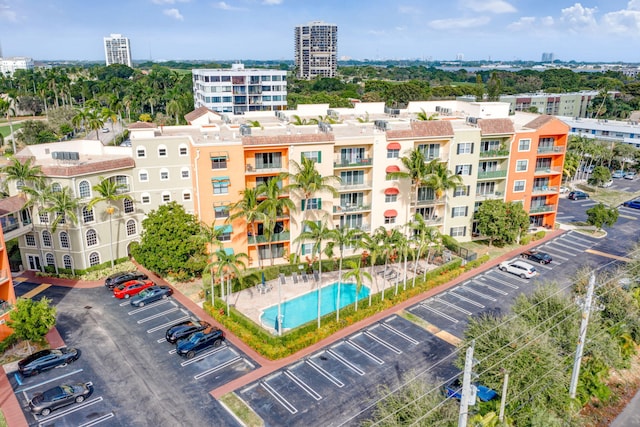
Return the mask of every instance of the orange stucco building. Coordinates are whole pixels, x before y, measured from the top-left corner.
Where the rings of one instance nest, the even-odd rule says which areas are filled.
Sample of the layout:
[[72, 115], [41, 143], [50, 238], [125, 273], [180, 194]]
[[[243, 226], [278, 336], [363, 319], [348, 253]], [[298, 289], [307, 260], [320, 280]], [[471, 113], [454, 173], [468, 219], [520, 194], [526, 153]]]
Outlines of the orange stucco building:
[[6, 323], [9, 317], [10, 309], [15, 303], [15, 296], [10, 269], [7, 249], [5, 243], [3, 231], [0, 228], [0, 341], [4, 339], [12, 333], [12, 330], [8, 327]]

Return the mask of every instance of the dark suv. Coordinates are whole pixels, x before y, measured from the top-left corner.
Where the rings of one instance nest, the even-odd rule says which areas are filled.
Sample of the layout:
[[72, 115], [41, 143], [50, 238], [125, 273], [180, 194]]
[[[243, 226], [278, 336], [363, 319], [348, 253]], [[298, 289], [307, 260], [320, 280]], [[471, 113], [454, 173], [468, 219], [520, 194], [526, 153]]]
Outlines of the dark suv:
[[191, 334], [202, 331], [212, 326], [208, 323], [200, 320], [195, 321], [191, 320], [186, 320], [188, 321], [181, 322], [170, 327], [166, 332], [165, 337], [168, 343], [175, 344], [179, 340], [189, 337]]
[[211, 327], [202, 331], [191, 334], [188, 338], [178, 341], [176, 349], [178, 355], [191, 359], [197, 354], [196, 353], [212, 346], [219, 347], [225, 339], [223, 331], [215, 327]]
[[580, 191], [571, 191], [568, 195], [567, 199], [572, 200], [584, 200], [589, 199], [589, 195], [587, 193]]
[[112, 289], [117, 286], [126, 282], [133, 280], [144, 280], [148, 279], [147, 275], [137, 271], [131, 272], [124, 272], [116, 273], [110, 276], [105, 279], [105, 285], [108, 289]]

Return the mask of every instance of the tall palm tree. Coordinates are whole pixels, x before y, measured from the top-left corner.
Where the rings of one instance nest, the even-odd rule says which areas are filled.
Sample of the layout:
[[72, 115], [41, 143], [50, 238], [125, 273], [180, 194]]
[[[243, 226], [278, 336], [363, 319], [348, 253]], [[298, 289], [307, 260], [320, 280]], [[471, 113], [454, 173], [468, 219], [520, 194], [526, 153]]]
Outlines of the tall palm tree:
[[[50, 185], [45, 184], [43, 180], [39, 180], [30, 187], [24, 187], [24, 190], [28, 196], [28, 199], [25, 208], [35, 207], [38, 212], [46, 212], [52, 201], [53, 196], [53, 192]], [[39, 242], [39, 238], [36, 238], [40, 252], [41, 260], [43, 260], [42, 267], [42, 271], [44, 271], [44, 256], [43, 249]], [[46, 230], [49, 231], [49, 225], [46, 221], [45, 226]], [[53, 263], [57, 273], [58, 272], [57, 263]]]
[[214, 255], [217, 250], [223, 250], [223, 244], [220, 240], [220, 237], [223, 233], [223, 228], [217, 228], [214, 223], [210, 226], [203, 222], [200, 223], [199, 233], [193, 236], [195, 240], [203, 243], [207, 245], [207, 253], [209, 254], [208, 265], [209, 271], [211, 275], [211, 303], [213, 308], [214, 300], [214, 285], [215, 279], [212, 265], [214, 262]]
[[102, 116], [100, 110], [99, 112], [96, 108], [92, 108], [87, 111], [86, 116], [86, 122], [87, 127], [91, 130], [95, 130], [96, 134], [96, 139], [100, 141], [100, 130], [104, 125], [104, 120]]
[[[103, 107], [101, 111], [100, 112], [101, 117], [104, 123], [105, 122], [111, 119], [111, 131], [115, 133], [114, 128], [116, 122], [118, 118], [118, 116], [116, 112], [107, 107]], [[114, 138], [114, 143], [115, 141], [115, 136]]]
[[[429, 227], [420, 213], [416, 214], [412, 223], [412, 227], [415, 233], [414, 237], [417, 249], [417, 255], [415, 259], [413, 277], [412, 287], [415, 287], [415, 283], [417, 274], [418, 263], [422, 255], [423, 250], [427, 247], [428, 244], [435, 241], [439, 233], [437, 229], [433, 227]], [[426, 267], [425, 269], [425, 275], [426, 273]]]
[[[257, 239], [256, 223], [264, 219], [264, 213], [258, 210], [258, 193], [256, 188], [245, 188], [245, 190], [239, 191], [243, 198], [233, 204], [229, 208], [231, 213], [229, 217], [229, 222], [239, 218], [244, 218], [247, 224], [247, 228], [255, 239]], [[262, 261], [259, 250], [257, 250], [258, 262], [259, 268], [262, 268]]]
[[[448, 190], [453, 190], [457, 187], [463, 184], [463, 180], [461, 176], [451, 173], [447, 168], [446, 164], [442, 163], [437, 159], [433, 159], [427, 166], [429, 173], [425, 182], [426, 186], [433, 189], [437, 200], [441, 200], [442, 198]], [[433, 210], [431, 216], [435, 215], [435, 210]]]
[[107, 204], [105, 211], [109, 217], [110, 235], [110, 246], [109, 244], [111, 262], [111, 266], [114, 267], [113, 240], [112, 218], [116, 208], [114, 202], [127, 199], [131, 201], [131, 196], [123, 192], [129, 190], [126, 184], [116, 182], [115, 180], [108, 178], [100, 177], [100, 182], [92, 187], [97, 194], [89, 202], [86, 209], [92, 209], [97, 204], [101, 202], [106, 202]]
[[[406, 179], [410, 180], [411, 190], [411, 195], [406, 206], [406, 223], [409, 224], [410, 210], [412, 202], [417, 201], [419, 188], [425, 185], [430, 173], [429, 169], [427, 166], [426, 159], [423, 152], [417, 148], [414, 148], [406, 155], [400, 159], [406, 171], [391, 172], [389, 174], [391, 178]], [[413, 201], [411, 199], [413, 196]]]
[[[327, 250], [332, 251], [333, 247], [337, 246], [339, 250], [339, 270], [338, 277], [341, 278], [342, 276], [343, 260], [344, 248], [352, 246], [360, 236], [361, 232], [355, 229], [344, 227], [337, 227], [330, 230], [325, 237], [329, 240]], [[340, 288], [341, 284], [339, 279], [338, 281], [337, 298], [336, 307], [337, 305], [336, 316], [336, 321], [339, 321], [340, 305]]]
[[27, 158], [24, 162], [14, 156], [10, 156], [8, 164], [0, 168], [0, 172], [6, 175], [6, 181], [15, 181], [18, 191], [22, 192], [24, 187], [32, 187], [37, 184], [41, 184], [43, 180], [42, 170], [40, 166], [35, 164], [35, 159], [31, 157]]
[[[225, 295], [227, 307], [227, 314], [229, 317], [229, 295], [231, 291], [230, 282], [234, 275], [242, 284], [243, 278], [240, 271], [246, 269], [246, 264], [242, 261], [249, 258], [245, 253], [228, 253], [222, 249], [214, 252], [215, 260], [206, 267], [211, 269], [215, 268], [220, 276], [221, 286], [221, 294]], [[228, 281], [226, 294], [223, 290], [225, 277]]]
[[346, 264], [350, 270], [344, 273], [342, 277], [346, 280], [353, 278], [356, 284], [355, 307], [356, 312], [358, 308], [359, 293], [362, 287], [363, 283], [363, 278], [367, 278], [371, 282], [372, 278], [371, 274], [361, 269], [360, 264], [354, 261], [350, 261]]
[[[55, 233], [59, 225], [63, 225], [66, 232], [69, 238], [68, 247], [68, 253], [71, 258], [71, 241], [69, 231], [72, 226], [78, 222], [77, 212], [79, 207], [79, 201], [73, 196], [69, 187], [65, 186], [59, 191], [53, 193], [52, 197], [51, 204], [47, 210], [55, 214], [51, 225], [52, 233]], [[76, 274], [72, 262], [71, 266], [72, 274]]]
[[12, 140], [12, 144], [13, 154], [17, 154], [16, 153], [15, 137], [13, 133], [13, 127], [11, 119], [11, 115], [15, 115], [15, 110], [12, 106], [10, 97], [8, 101], [0, 98], [0, 116], [6, 116], [10, 129], [10, 135]]
[[[383, 235], [376, 231], [372, 234], [363, 233], [359, 246], [365, 251], [369, 254], [370, 264], [370, 274], [374, 279], [377, 289], [379, 289], [377, 286], [377, 275], [373, 275], [375, 264], [378, 258], [384, 253], [384, 249], [382, 243]], [[370, 291], [369, 298], [369, 305], [371, 305], [372, 293]], [[383, 226], [382, 228], [386, 235], [386, 229], [385, 231]], [[382, 297], [384, 300], [384, 295]]]
[[181, 110], [181, 108], [179, 102], [174, 99], [172, 99], [172, 100], [168, 102], [166, 106], [166, 110], [167, 114], [175, 117], [175, 124], [178, 125], [179, 123], [179, 114]]
[[263, 229], [269, 243], [269, 249], [271, 258], [271, 266], [274, 262], [273, 251], [273, 237], [275, 233], [275, 227], [277, 223], [277, 218], [285, 215], [295, 210], [295, 206], [292, 200], [286, 196], [286, 192], [282, 187], [283, 176], [276, 176], [260, 184], [256, 189], [259, 198], [260, 198], [257, 210], [262, 213]]
[[75, 115], [71, 118], [72, 123], [76, 129], [77, 130], [84, 128], [87, 120], [87, 117], [88, 109], [84, 108], [76, 108], [75, 111]]

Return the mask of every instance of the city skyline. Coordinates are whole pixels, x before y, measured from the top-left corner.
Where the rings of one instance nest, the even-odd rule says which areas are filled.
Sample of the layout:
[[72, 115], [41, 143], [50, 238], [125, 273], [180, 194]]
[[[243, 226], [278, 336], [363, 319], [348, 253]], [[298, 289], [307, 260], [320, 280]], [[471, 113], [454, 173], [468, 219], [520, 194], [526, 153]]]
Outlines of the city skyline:
[[369, 60], [396, 59], [454, 60], [459, 53], [467, 60], [486, 60], [503, 61], [524, 60], [539, 61], [543, 52], [553, 52], [556, 59], [590, 62], [640, 62], [634, 50], [627, 48], [640, 38], [640, 0], [543, 1], [521, 0], [456, 0], [431, 6], [415, 0], [409, 0], [394, 4], [380, 0], [345, 2], [328, 0], [312, 7], [295, 0], [233, 0], [204, 2], [196, 0], [137, 0], [130, 2], [119, 0], [101, 4], [72, 0], [56, 4], [39, 0], [0, 1], [0, 42], [4, 56], [26, 56], [42, 60], [101, 60], [104, 56], [102, 38], [112, 33], [121, 33], [130, 38], [133, 60], [292, 60], [294, 55], [294, 26], [318, 20], [336, 24], [339, 29], [338, 57]]

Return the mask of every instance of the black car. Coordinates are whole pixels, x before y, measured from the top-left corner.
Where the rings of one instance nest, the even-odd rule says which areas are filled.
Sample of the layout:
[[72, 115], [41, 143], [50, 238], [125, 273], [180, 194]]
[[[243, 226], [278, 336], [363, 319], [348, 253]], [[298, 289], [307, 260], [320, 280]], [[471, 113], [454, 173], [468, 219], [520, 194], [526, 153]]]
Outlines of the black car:
[[154, 285], [144, 290], [139, 293], [134, 297], [130, 299], [130, 305], [137, 307], [142, 307], [147, 304], [166, 298], [172, 295], [173, 291], [170, 287], [166, 286], [160, 286]]
[[50, 349], [39, 351], [18, 362], [18, 371], [24, 376], [29, 376], [36, 375], [41, 372], [50, 369], [76, 361], [80, 356], [80, 351], [74, 348], [63, 348], [59, 349]]
[[223, 331], [217, 328], [211, 327], [202, 331], [194, 333], [186, 339], [178, 341], [176, 349], [178, 354], [183, 357], [190, 359], [194, 357], [196, 353], [212, 346], [216, 347], [220, 346], [225, 339]]
[[29, 402], [29, 407], [32, 413], [47, 416], [54, 410], [74, 403], [82, 403], [93, 392], [90, 383], [78, 383], [69, 385], [65, 384], [57, 386], [40, 393], [36, 393]]
[[148, 279], [147, 275], [137, 271], [131, 272], [124, 272], [116, 273], [107, 277], [105, 280], [105, 285], [108, 289], [112, 289], [117, 286], [126, 282], [133, 280], [144, 280]]
[[203, 321], [197, 320], [196, 321], [190, 320], [186, 320], [188, 321], [181, 322], [172, 326], [166, 331], [165, 337], [168, 343], [175, 344], [179, 340], [189, 337], [193, 333], [199, 332], [211, 327], [209, 323]]
[[568, 199], [573, 200], [582, 200], [589, 199], [589, 195], [587, 193], [580, 191], [571, 191], [568, 195]]
[[521, 257], [540, 264], [548, 264], [552, 261], [552, 257], [548, 254], [544, 252], [540, 252], [536, 250], [532, 249], [521, 253]]

